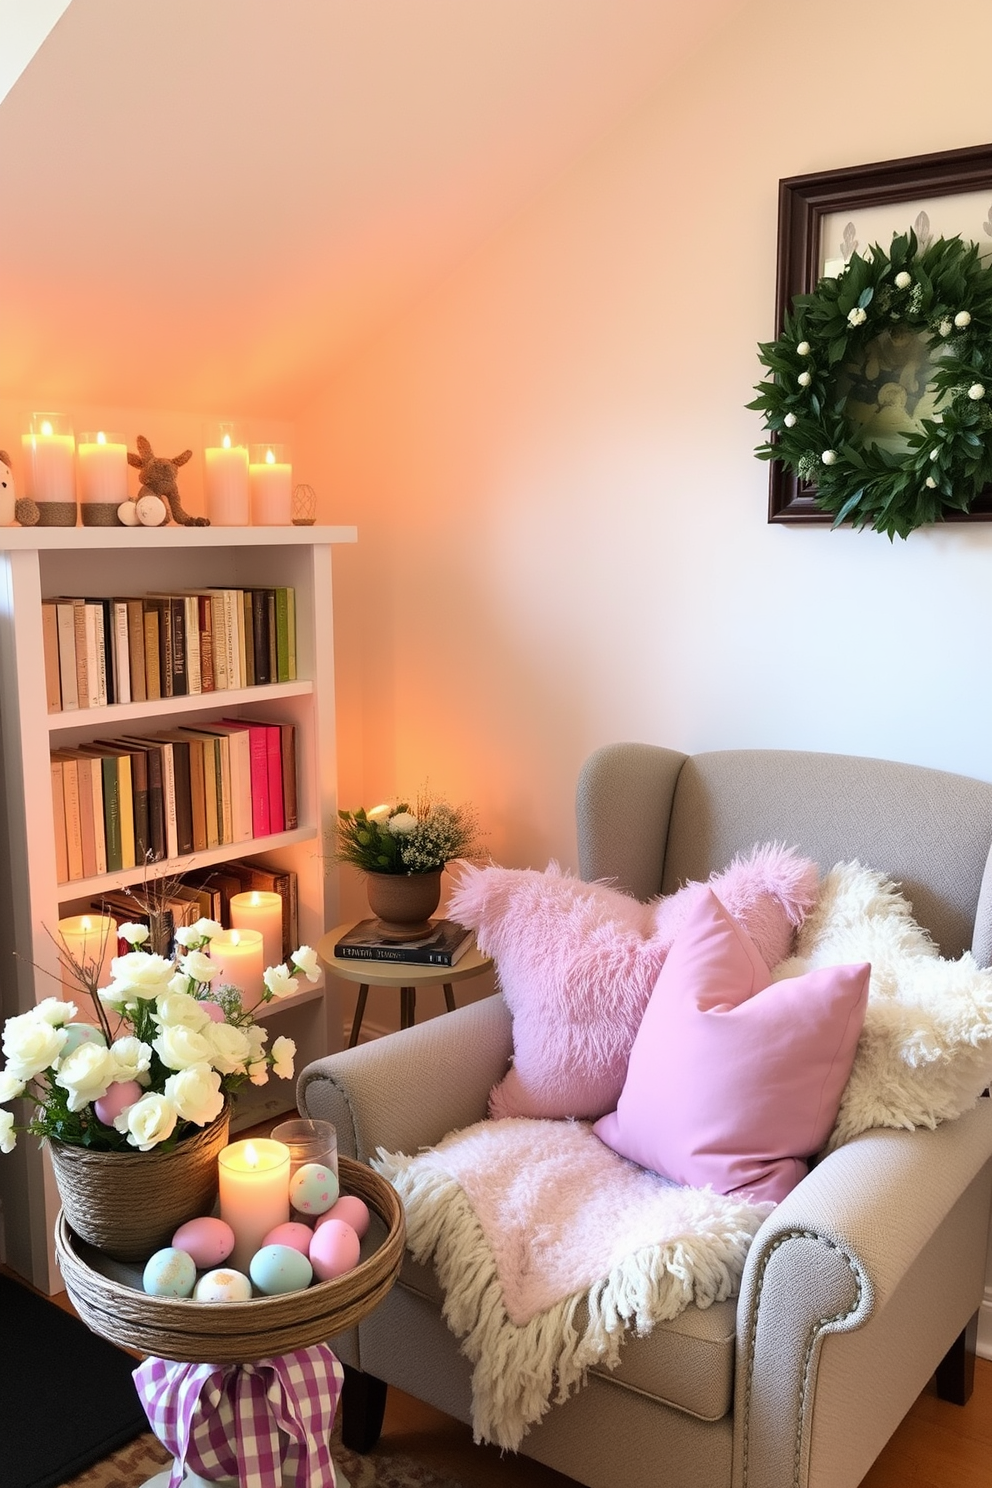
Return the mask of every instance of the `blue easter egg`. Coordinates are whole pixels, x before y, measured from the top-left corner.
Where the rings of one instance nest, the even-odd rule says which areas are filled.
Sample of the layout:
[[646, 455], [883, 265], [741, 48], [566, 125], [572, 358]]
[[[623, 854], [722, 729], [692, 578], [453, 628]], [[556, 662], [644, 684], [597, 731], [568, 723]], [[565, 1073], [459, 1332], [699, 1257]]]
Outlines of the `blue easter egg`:
[[166, 1247], [154, 1253], [145, 1266], [143, 1274], [143, 1288], [146, 1294], [162, 1297], [191, 1297], [196, 1281], [196, 1268], [190, 1254], [175, 1247]]
[[67, 1036], [61, 1051], [61, 1057], [64, 1058], [85, 1043], [93, 1043], [102, 1046], [106, 1046], [106, 1039], [100, 1030], [93, 1026], [85, 1023], [70, 1023], [64, 1026], [64, 1030]]
[[279, 1295], [307, 1288], [312, 1280], [313, 1269], [308, 1257], [293, 1246], [275, 1244], [262, 1247], [252, 1258], [249, 1269], [251, 1280], [260, 1292], [268, 1296]]

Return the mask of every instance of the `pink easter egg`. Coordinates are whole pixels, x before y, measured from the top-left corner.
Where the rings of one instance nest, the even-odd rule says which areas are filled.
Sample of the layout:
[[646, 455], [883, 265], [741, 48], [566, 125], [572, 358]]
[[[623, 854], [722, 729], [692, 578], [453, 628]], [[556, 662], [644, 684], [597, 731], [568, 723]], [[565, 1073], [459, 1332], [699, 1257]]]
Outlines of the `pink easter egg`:
[[112, 1084], [103, 1096], [94, 1101], [94, 1111], [98, 1119], [106, 1125], [110, 1126], [121, 1112], [136, 1102], [143, 1093], [142, 1088], [136, 1081], [125, 1081]]
[[220, 1004], [212, 1000], [206, 999], [201, 1001], [201, 1006], [211, 1020], [216, 1023], [221, 1023], [225, 1021], [226, 1017], [224, 1010]]
[[198, 1270], [205, 1270], [217, 1267], [231, 1255], [235, 1244], [235, 1236], [232, 1227], [221, 1219], [210, 1216], [202, 1216], [186, 1222], [178, 1228], [172, 1239], [172, 1247], [186, 1252], [192, 1258]]
[[341, 1276], [355, 1267], [360, 1259], [360, 1240], [354, 1229], [348, 1224], [340, 1220], [329, 1220], [313, 1232], [309, 1252], [309, 1257], [315, 1275], [322, 1281]]
[[261, 1242], [261, 1248], [273, 1245], [289, 1246], [307, 1257], [313, 1233], [309, 1226], [300, 1222], [288, 1221], [278, 1225], [268, 1232]]
[[327, 1212], [317, 1217], [315, 1229], [332, 1219], [340, 1220], [350, 1225], [360, 1238], [365, 1235], [370, 1223], [370, 1215], [367, 1205], [355, 1195], [342, 1195]]

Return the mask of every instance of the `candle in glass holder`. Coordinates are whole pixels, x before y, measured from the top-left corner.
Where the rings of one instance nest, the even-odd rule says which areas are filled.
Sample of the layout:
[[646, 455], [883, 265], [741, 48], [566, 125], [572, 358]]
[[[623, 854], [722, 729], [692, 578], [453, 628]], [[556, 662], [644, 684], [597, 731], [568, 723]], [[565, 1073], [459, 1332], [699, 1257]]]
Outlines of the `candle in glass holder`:
[[21, 437], [27, 476], [27, 494], [39, 505], [39, 526], [75, 526], [77, 513], [74, 468], [75, 442], [71, 424], [63, 414], [32, 414], [28, 433]]
[[281, 895], [274, 892], [247, 891], [230, 896], [230, 915], [232, 927], [242, 930], [255, 930], [261, 932], [263, 943], [263, 961], [266, 968], [280, 964], [283, 959], [283, 907]]
[[127, 498], [127, 473], [128, 469], [126, 440], [122, 434], [100, 431], [80, 433], [77, 456], [80, 508], [83, 525], [106, 526], [118, 525], [117, 509]]
[[249, 479], [251, 502], [251, 520], [253, 525], [292, 525], [292, 469], [282, 444], [252, 444], [249, 454]]
[[204, 473], [207, 512], [213, 526], [249, 526], [250, 514], [248, 452], [235, 423], [223, 422], [207, 431], [204, 453], [205, 468]]
[[[59, 919], [58, 934], [63, 996], [78, 1003], [84, 989], [71, 970], [72, 962], [84, 969], [88, 981], [95, 976], [98, 988], [108, 986], [112, 979], [111, 963], [117, 954], [117, 922], [113, 917], [96, 914], [86, 914]], [[80, 1012], [88, 1011], [80, 1006]]]
[[236, 928], [219, 932], [210, 941], [209, 956], [219, 969], [211, 984], [214, 989], [227, 984], [237, 986], [245, 995], [249, 1005], [263, 992], [263, 938], [260, 931], [252, 929], [241, 930]]
[[220, 1217], [234, 1230], [235, 1247], [226, 1265], [247, 1275], [252, 1258], [271, 1229], [290, 1220], [289, 1196], [290, 1150], [285, 1144], [271, 1139], [253, 1138], [231, 1143], [220, 1152], [218, 1162]]

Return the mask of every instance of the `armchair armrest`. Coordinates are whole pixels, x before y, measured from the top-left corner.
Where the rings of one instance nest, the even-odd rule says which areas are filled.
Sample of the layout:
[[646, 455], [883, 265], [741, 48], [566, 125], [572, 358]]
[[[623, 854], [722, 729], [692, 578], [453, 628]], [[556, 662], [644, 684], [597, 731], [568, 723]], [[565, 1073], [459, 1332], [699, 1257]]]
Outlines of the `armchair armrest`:
[[[755, 1236], [746, 1264], [738, 1310], [735, 1407], [734, 1488], [857, 1484], [981, 1299], [992, 1183], [992, 1101], [980, 1100], [973, 1111], [932, 1131], [872, 1130], [832, 1153], [778, 1205]], [[817, 1420], [832, 1422], [835, 1450], [830, 1465], [815, 1453], [814, 1404]], [[836, 1421], [845, 1418], [846, 1463], [838, 1462]], [[898, 1291], [901, 1304], [886, 1317], [885, 1308]], [[830, 1342], [830, 1369], [826, 1368], [822, 1350]], [[853, 1340], [871, 1319], [872, 1329]]]
[[511, 1016], [501, 996], [496, 995], [407, 1029], [313, 1062], [302, 1070], [297, 1084], [298, 1109], [311, 1117], [330, 1120], [337, 1128], [339, 1152], [367, 1163], [379, 1147], [411, 1154], [438, 1141], [449, 1132], [472, 1124], [486, 1116], [489, 1090], [506, 1072], [512, 1051]]

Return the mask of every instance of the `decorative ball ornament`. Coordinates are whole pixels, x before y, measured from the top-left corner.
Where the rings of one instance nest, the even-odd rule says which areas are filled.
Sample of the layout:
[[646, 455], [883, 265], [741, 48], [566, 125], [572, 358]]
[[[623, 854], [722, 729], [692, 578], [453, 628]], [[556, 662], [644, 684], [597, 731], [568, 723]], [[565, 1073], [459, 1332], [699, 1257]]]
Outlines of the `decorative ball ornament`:
[[164, 500], [155, 494], [146, 494], [139, 497], [135, 503], [137, 519], [140, 525], [152, 527], [161, 526], [168, 518], [168, 509]]
[[833, 515], [835, 527], [845, 522], [903, 538], [922, 525], [938, 522], [951, 511], [966, 511], [992, 480], [992, 408], [985, 392], [992, 384], [992, 263], [981, 260], [979, 246], [958, 238], [939, 238], [921, 251], [914, 232], [894, 236], [888, 252], [875, 243], [862, 255], [855, 252], [840, 276], [822, 278], [811, 293], [794, 297], [778, 340], [759, 345], [759, 359], [771, 374], [755, 387], [759, 396], [747, 406], [761, 413], [770, 438], [754, 451], [759, 459], [776, 460], [812, 487], [817, 506]]
[[132, 527], [139, 525], [139, 520], [135, 500], [129, 499], [120, 504], [117, 510], [118, 518], [123, 526]]

